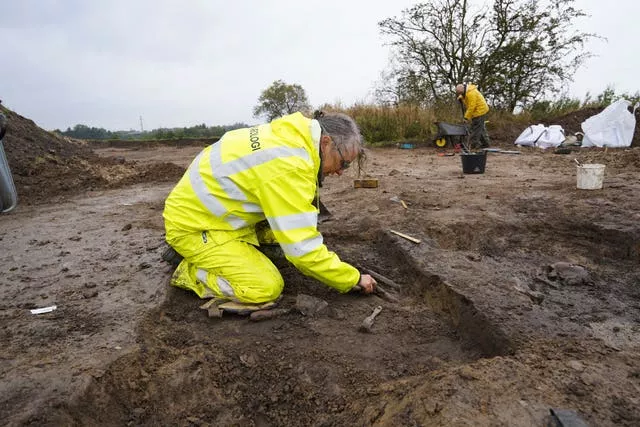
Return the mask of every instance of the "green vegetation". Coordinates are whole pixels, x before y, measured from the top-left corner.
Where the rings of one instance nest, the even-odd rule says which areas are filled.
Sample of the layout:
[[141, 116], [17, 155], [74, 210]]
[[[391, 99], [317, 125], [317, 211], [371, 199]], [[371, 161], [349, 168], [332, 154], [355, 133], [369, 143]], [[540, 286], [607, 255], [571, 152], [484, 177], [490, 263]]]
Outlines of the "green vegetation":
[[[375, 145], [406, 140], [421, 141], [431, 141], [437, 131], [434, 122], [441, 121], [452, 123], [460, 123], [462, 119], [462, 114], [452, 96], [449, 103], [444, 102], [435, 107], [427, 107], [410, 104], [387, 105], [387, 106], [357, 104], [349, 107], [325, 105], [321, 108], [330, 111], [342, 111], [352, 116], [356, 120], [367, 143]], [[589, 94], [582, 100], [564, 97], [554, 100], [537, 102], [515, 114], [507, 110], [495, 109], [489, 112], [489, 119], [493, 128], [509, 125], [526, 126], [532, 122], [548, 120], [586, 108], [603, 108], [615, 101], [622, 98], [629, 100], [634, 104], [640, 101], [640, 91], [633, 94], [622, 93], [617, 95], [612, 88], [608, 88], [593, 99]]]
[[101, 128], [89, 127], [85, 125], [79, 124], [65, 131], [55, 130], [56, 133], [73, 138], [93, 140], [153, 140], [176, 139], [200, 139], [219, 138], [227, 131], [249, 126], [244, 123], [237, 123], [230, 125], [207, 127], [205, 123], [191, 127], [171, 128], [161, 128], [150, 131], [111, 131]]
[[[327, 111], [340, 111], [350, 115], [356, 120], [367, 143], [377, 145], [409, 140], [414, 141], [431, 141], [436, 131], [435, 121], [441, 121], [460, 124], [462, 115], [458, 104], [452, 95], [448, 103], [444, 101], [436, 106], [430, 107], [407, 103], [392, 105], [379, 105], [359, 103], [349, 106], [324, 104], [318, 108]], [[555, 100], [543, 100], [535, 102], [528, 108], [514, 114], [505, 110], [495, 109], [491, 111], [489, 119], [495, 128], [508, 124], [525, 125], [532, 121], [549, 120], [585, 108], [602, 108], [621, 98], [627, 99], [633, 103], [640, 102], [640, 91], [633, 94], [623, 93], [617, 94], [610, 86], [594, 98], [588, 93], [583, 101], [575, 98], [561, 97]], [[81, 139], [164, 140], [169, 139], [197, 139], [219, 138], [225, 131], [249, 126], [243, 123], [237, 123], [232, 125], [208, 127], [204, 124], [188, 128], [162, 128], [147, 132], [119, 131], [113, 132], [98, 128], [89, 128], [83, 125], [78, 125], [64, 132], [54, 131], [60, 134]]]
[[263, 117], [270, 121], [278, 117], [300, 111], [308, 113], [311, 109], [307, 97], [305, 90], [299, 84], [288, 84], [281, 80], [276, 80], [268, 88], [263, 91], [258, 100], [258, 105], [254, 107], [254, 117]]
[[579, 99], [562, 96], [555, 100], [542, 100], [534, 103], [523, 113], [528, 113], [532, 120], [538, 121], [551, 119], [585, 108], [601, 108], [609, 105], [619, 99], [625, 99], [629, 101], [633, 104], [640, 102], [640, 91], [633, 94], [626, 93], [616, 94], [613, 88], [609, 86], [600, 94], [593, 98], [588, 92], [585, 99], [581, 101]]

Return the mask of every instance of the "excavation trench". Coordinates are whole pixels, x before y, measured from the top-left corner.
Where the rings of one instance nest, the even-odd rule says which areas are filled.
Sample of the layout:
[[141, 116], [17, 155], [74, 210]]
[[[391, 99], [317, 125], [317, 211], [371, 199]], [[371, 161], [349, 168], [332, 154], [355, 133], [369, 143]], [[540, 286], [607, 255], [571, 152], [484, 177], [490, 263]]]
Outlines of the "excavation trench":
[[[291, 306], [299, 293], [310, 294], [329, 302], [329, 310], [315, 317], [305, 317], [296, 313], [264, 322], [251, 322], [244, 318], [231, 316], [222, 320], [208, 318], [193, 295], [171, 288], [163, 305], [148, 314], [138, 328], [137, 347], [110, 365], [102, 375], [95, 377], [88, 389], [78, 401], [59, 409], [49, 418], [66, 424], [135, 425], [319, 425], [325, 424], [355, 425], [361, 422], [358, 408], [366, 406], [368, 400], [384, 398], [384, 384], [512, 351], [509, 342], [490, 321], [477, 311], [468, 299], [458, 294], [436, 275], [418, 269], [397, 242], [385, 233], [379, 233], [369, 242], [357, 243], [355, 236], [343, 235], [339, 244], [344, 259], [385, 273], [403, 286], [399, 302], [393, 304], [378, 298], [348, 294], [340, 295], [306, 278], [292, 268], [282, 269], [286, 285], [282, 306]], [[379, 304], [383, 307], [370, 334], [358, 331], [363, 319]], [[329, 246], [338, 246], [335, 238], [329, 238]]]

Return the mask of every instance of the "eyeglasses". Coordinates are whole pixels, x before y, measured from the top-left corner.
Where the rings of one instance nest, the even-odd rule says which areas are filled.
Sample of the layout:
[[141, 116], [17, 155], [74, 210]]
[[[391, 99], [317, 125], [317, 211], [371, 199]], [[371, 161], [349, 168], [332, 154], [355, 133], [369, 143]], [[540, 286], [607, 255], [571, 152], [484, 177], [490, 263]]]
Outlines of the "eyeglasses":
[[340, 163], [341, 170], [344, 170], [349, 168], [351, 164], [351, 161], [349, 161], [345, 160], [339, 146], [337, 144], [336, 147], [341, 159], [341, 165]]

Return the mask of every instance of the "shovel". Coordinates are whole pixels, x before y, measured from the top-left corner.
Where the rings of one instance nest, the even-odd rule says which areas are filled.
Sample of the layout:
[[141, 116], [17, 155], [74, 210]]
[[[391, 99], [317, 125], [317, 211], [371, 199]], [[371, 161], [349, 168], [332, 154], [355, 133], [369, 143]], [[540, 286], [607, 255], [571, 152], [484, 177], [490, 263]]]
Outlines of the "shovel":
[[332, 214], [330, 212], [326, 207], [320, 200], [319, 202], [319, 208], [318, 223], [321, 223], [329, 220], [332, 218]]
[[463, 102], [459, 99], [458, 101], [460, 105], [462, 117], [466, 132], [466, 135], [463, 142], [462, 140], [461, 143], [462, 149], [464, 153], [470, 153], [470, 147], [471, 147], [470, 143], [471, 133], [469, 127], [469, 125], [465, 122], [465, 118], [464, 116], [465, 112], [465, 108]]

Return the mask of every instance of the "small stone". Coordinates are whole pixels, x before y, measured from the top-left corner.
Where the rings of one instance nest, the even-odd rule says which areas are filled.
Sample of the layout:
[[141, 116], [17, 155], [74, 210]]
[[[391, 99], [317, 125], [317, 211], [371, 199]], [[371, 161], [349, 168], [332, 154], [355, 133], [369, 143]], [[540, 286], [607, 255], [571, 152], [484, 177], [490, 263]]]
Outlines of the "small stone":
[[249, 367], [254, 367], [257, 365], [257, 361], [254, 355], [248, 355], [244, 354], [239, 356], [240, 360], [240, 361], [244, 366]]
[[469, 254], [468, 256], [467, 254], [467, 259], [474, 262], [478, 262], [481, 261], [481, 256], [478, 254]]
[[82, 294], [85, 299], [88, 299], [96, 297], [98, 295], [98, 291], [96, 290], [86, 290], [82, 292]]
[[567, 363], [567, 364], [569, 367], [576, 371], [581, 372], [584, 370], [584, 366], [580, 361], [574, 360], [572, 360]]
[[590, 386], [599, 386], [602, 382], [601, 378], [599, 375], [592, 373], [587, 372], [583, 372], [580, 377], [580, 379], [585, 385]]
[[209, 307], [208, 306], [207, 313], [209, 318], [222, 318], [223, 312], [223, 310], [219, 309], [217, 305], [213, 305]]
[[346, 316], [345, 315], [340, 309], [333, 307], [329, 307], [328, 310], [328, 316], [333, 319], [338, 320], [344, 320]]
[[295, 306], [298, 311], [305, 316], [312, 316], [316, 314], [320, 313], [325, 310], [328, 306], [327, 302], [323, 300], [309, 295], [303, 294], [299, 294], [296, 299], [296, 302]]
[[468, 380], [477, 380], [478, 376], [475, 371], [471, 368], [467, 366], [464, 366], [458, 373], [461, 378]]
[[132, 224], [130, 223], [128, 224], [127, 224], [120, 230], [123, 231], [127, 231], [131, 229], [132, 228]]
[[203, 424], [203, 421], [200, 419], [196, 417], [187, 417], [186, 420], [191, 424], [197, 426], [199, 426]]

